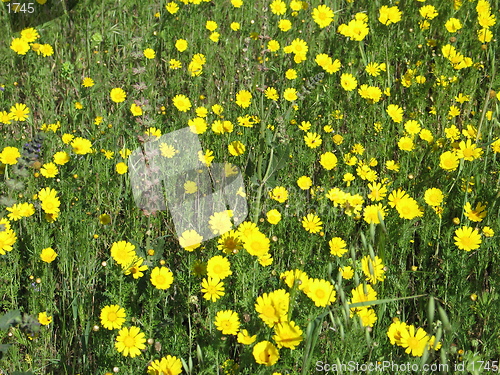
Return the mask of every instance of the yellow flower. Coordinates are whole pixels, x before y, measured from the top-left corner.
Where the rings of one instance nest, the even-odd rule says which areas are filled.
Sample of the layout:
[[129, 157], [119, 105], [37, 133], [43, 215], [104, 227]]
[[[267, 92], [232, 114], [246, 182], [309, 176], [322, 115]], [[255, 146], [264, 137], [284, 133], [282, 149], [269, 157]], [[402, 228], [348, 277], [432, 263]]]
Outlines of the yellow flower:
[[424, 18], [430, 20], [431, 20], [438, 16], [439, 13], [437, 12], [435, 7], [432, 5], [424, 5], [426, 6], [422, 6], [419, 10], [420, 15]]
[[83, 78], [82, 82], [82, 86], [85, 87], [91, 87], [95, 85], [93, 84], [95, 84], [93, 79], [88, 77], [84, 77], [86, 78]]
[[271, 191], [269, 193], [270, 198], [279, 202], [280, 203], [284, 203], [288, 198], [288, 192], [285, 187], [279, 186], [277, 186]]
[[233, 274], [230, 268], [230, 264], [229, 260], [225, 257], [218, 255], [211, 257], [207, 264], [207, 274], [209, 277], [216, 278], [222, 280]]
[[131, 112], [133, 116], [140, 116], [144, 113], [143, 112], [142, 108], [134, 103], [132, 103], [130, 109]]
[[223, 333], [221, 334], [228, 335], [237, 335], [239, 328], [240, 324], [238, 314], [231, 310], [226, 310], [224, 311], [218, 311], [216, 315], [214, 323], [217, 329]]
[[347, 252], [346, 243], [342, 238], [338, 237], [335, 237], [330, 240], [328, 244], [329, 244], [330, 252], [332, 255], [340, 257]]
[[218, 42], [220, 37], [220, 33], [216, 32], [214, 32], [210, 34], [209, 38], [212, 42], [216, 43]]
[[143, 51], [144, 56], [148, 59], [154, 59], [155, 57], [155, 51], [153, 49], [149, 48], [148, 48]]
[[407, 151], [412, 151], [414, 147], [414, 144], [412, 138], [408, 137], [401, 137], [398, 142], [398, 146], [400, 150]]
[[470, 202], [466, 202], [465, 207], [464, 205], [465, 217], [466, 215], [469, 220], [476, 222], [481, 222], [486, 216], [487, 215], [486, 204], [484, 204], [484, 205], [480, 202], [477, 203], [475, 209], [472, 209]]
[[407, 196], [399, 200], [399, 201], [396, 205], [396, 210], [398, 211], [400, 218], [402, 218], [410, 220], [416, 217], [420, 217], [423, 215], [423, 211], [418, 205], [417, 201], [410, 197]]
[[42, 54], [43, 57], [52, 56], [54, 52], [52, 46], [51, 46], [48, 44], [44, 44], [39, 47], [40, 48], [36, 51], [38, 55], [39, 54]]
[[29, 51], [30, 47], [30, 45], [26, 41], [21, 38], [16, 38], [12, 40], [10, 47], [13, 51], [20, 55], [24, 55]]
[[241, 107], [244, 108], [245, 108], [249, 107], [251, 103], [252, 95], [249, 91], [245, 90], [240, 90], [236, 95], [236, 104]]
[[308, 190], [312, 185], [312, 181], [310, 177], [305, 176], [301, 176], [297, 181], [297, 185], [298, 185], [300, 189], [304, 190]]
[[284, 90], [283, 97], [285, 100], [293, 102], [294, 101], [298, 99], [297, 90], [294, 88], [288, 88]]
[[373, 327], [373, 326], [378, 318], [377, 317], [377, 316], [372, 308], [368, 308], [364, 309], [358, 310], [356, 314], [360, 317], [362, 325], [365, 327]]
[[141, 354], [141, 350], [145, 348], [145, 341], [146, 343], [145, 334], [141, 332], [139, 327], [132, 326], [130, 329], [125, 327], [120, 330], [118, 335], [116, 339], [115, 348], [121, 353], [125, 356], [129, 356], [133, 358]]
[[281, 221], [281, 213], [277, 210], [275, 209], [271, 209], [273, 210], [268, 211], [266, 215], [267, 221], [271, 224], [275, 225]]
[[370, 284], [359, 284], [356, 288], [352, 289], [352, 298], [349, 304], [354, 304], [364, 302], [362, 303], [367, 303], [366, 305], [353, 308], [351, 308], [351, 313], [353, 313], [367, 308], [371, 304], [368, 302], [373, 302], [377, 300], [377, 293]]
[[237, 340], [238, 342], [245, 345], [250, 345], [254, 343], [258, 335], [250, 336], [247, 330], [245, 329], [238, 331]]
[[317, 233], [321, 231], [322, 229], [322, 224], [323, 224], [321, 220], [317, 215], [313, 214], [308, 214], [307, 216], [303, 217], [302, 222], [304, 229], [310, 233]]
[[422, 129], [419, 134], [419, 137], [423, 140], [424, 140], [429, 143], [431, 143], [434, 139], [434, 138], [431, 131], [427, 129]]
[[442, 202], [444, 198], [444, 196], [441, 190], [437, 188], [430, 188], [425, 191], [424, 195], [424, 199], [427, 204], [434, 207], [439, 206]]
[[402, 121], [403, 115], [403, 109], [397, 105], [391, 104], [387, 107], [386, 111], [387, 113], [391, 118], [394, 122], [399, 123]]
[[379, 204], [366, 206], [364, 210], [364, 219], [367, 223], [372, 224], [370, 223], [378, 224], [380, 223], [379, 214], [384, 220], [385, 216], [385, 206], [383, 206], [380, 202]]
[[184, 96], [186, 95], [178, 94], [180, 95], [176, 95], [173, 99], [172, 98], [173, 104], [179, 111], [184, 112], [188, 111], [191, 107], [191, 103], [188, 97]]
[[288, 322], [282, 322], [275, 326], [275, 335], [273, 338], [279, 348], [285, 347], [294, 350], [298, 346], [303, 339], [303, 333], [299, 326], [298, 326], [292, 321]]
[[328, 281], [320, 279], [313, 279], [308, 282], [307, 296], [312, 299], [316, 306], [321, 307], [325, 307], [336, 301], [336, 292], [334, 286]]
[[493, 237], [495, 233], [493, 229], [487, 226], [485, 226], [484, 228], [483, 226], [482, 232], [485, 237]]
[[466, 142], [462, 140], [459, 144], [459, 148], [456, 153], [456, 155], [459, 159], [463, 159], [468, 161], [472, 161], [479, 158], [482, 155], [483, 151], [481, 148], [476, 146], [476, 144], [472, 144], [472, 142], [469, 138]]
[[79, 137], [77, 137], [73, 139], [73, 136], [68, 134], [68, 135], [63, 135], [63, 141], [65, 141], [65, 137], [65, 136], [69, 136], [70, 137], [66, 137], [66, 141], [67, 139], [70, 142], [74, 153], [80, 155], [84, 155], [89, 153], [92, 152], [92, 147], [91, 149], [92, 144], [89, 140]]
[[343, 143], [344, 138], [339, 134], [335, 134], [332, 138], [332, 139], [336, 145], [339, 145]]
[[143, 271], [147, 270], [148, 266], [147, 265], [143, 265], [144, 259], [141, 257], [136, 257], [130, 265], [124, 268], [124, 274], [127, 275], [133, 274], [132, 275], [134, 279], [138, 279], [143, 276], [144, 276]]
[[274, 40], [270, 40], [267, 45], [267, 47], [271, 52], [275, 52], [279, 50], [280, 49], [280, 45], [278, 41]]
[[294, 69], [288, 69], [285, 74], [285, 77], [290, 80], [293, 80], [297, 78], [297, 71]]
[[461, 29], [462, 27], [462, 25], [459, 19], [455, 18], [451, 18], [446, 21], [445, 26], [448, 32], [453, 33], [454, 33]]
[[429, 337], [424, 330], [420, 327], [415, 333], [415, 328], [412, 324], [406, 330], [402, 330], [401, 334], [400, 345], [404, 348], [406, 348], [405, 352], [414, 356], [422, 357], [423, 354], [429, 340]]
[[389, 25], [393, 23], [396, 23], [400, 21], [402, 17], [402, 13], [397, 6], [390, 7], [386, 6], [382, 6], [379, 10], [379, 18], [378, 18], [381, 23], [388, 26]]
[[201, 134], [205, 133], [208, 127], [208, 125], [205, 119], [201, 117], [195, 117], [194, 119], [190, 119], [188, 122], [189, 128], [190, 126], [190, 131], [195, 134]]
[[178, 4], [174, 2], [169, 2], [169, 3], [165, 5], [166, 10], [171, 14], [174, 14], [178, 12], [179, 8]]
[[55, 260], [58, 254], [51, 248], [49, 247], [44, 249], [43, 249], [40, 255], [41, 260], [47, 263], [50, 263]]
[[205, 24], [206, 29], [212, 32], [216, 30], [218, 26], [216, 22], [214, 21], [209, 20], [207, 21], [206, 22], [206, 26]]
[[186, 40], [182, 39], [178, 39], [175, 44], [176, 49], [180, 52], [184, 52], [188, 47], [188, 42]]
[[125, 321], [126, 315], [125, 310], [118, 305], [109, 305], [104, 307], [101, 311], [100, 317], [101, 323], [103, 327], [109, 330], [116, 329], [120, 329]]
[[184, 190], [186, 194], [193, 194], [197, 192], [199, 190], [195, 181], [189, 181], [191, 180], [184, 182]]
[[164, 267], [156, 267], [152, 270], [151, 277], [151, 283], [158, 289], [164, 290], [170, 288], [170, 287], [173, 282], [174, 278], [173, 279], [173, 274], [168, 268]]
[[170, 59], [169, 62], [169, 68], [173, 70], [178, 69], [180, 69], [182, 66], [182, 62], [181, 62], [178, 60], [174, 59]]
[[36, 41], [40, 36], [35, 28], [26, 28], [21, 31], [21, 39], [28, 43], [32, 43]]
[[270, 9], [272, 13], [278, 15], [284, 15], [287, 9], [286, 4], [283, 0], [273, 0], [270, 5]]
[[350, 91], [354, 90], [357, 86], [357, 81], [355, 77], [352, 74], [348, 73], [343, 73], [341, 76], [341, 85], [345, 91]]
[[53, 178], [60, 172], [55, 164], [50, 162], [51, 163], [45, 163], [41, 169], [40, 168], [40, 172], [44, 177], [49, 178]]
[[118, 103], [124, 102], [126, 98], [126, 94], [124, 90], [120, 88], [113, 88], [110, 93], [110, 97], [113, 102]]
[[316, 133], [312, 132], [308, 132], [304, 137], [304, 140], [306, 144], [309, 148], [315, 148], [319, 147], [322, 143], [322, 140], [320, 135]]
[[481, 243], [481, 237], [478, 230], [467, 226], [463, 226], [455, 231], [455, 235], [454, 240], [455, 240], [455, 244], [458, 248], [462, 250], [469, 251], [474, 250], [479, 248]]
[[245, 145], [241, 142], [239, 141], [233, 141], [228, 145], [228, 149], [229, 153], [233, 156], [238, 156], [244, 154], [246, 149]]
[[404, 127], [407, 133], [414, 135], [419, 133], [421, 129], [420, 125], [417, 121], [413, 120], [409, 120], [405, 122]]
[[243, 246], [246, 251], [251, 255], [259, 257], [265, 256], [269, 251], [270, 246], [270, 242], [268, 238], [263, 233], [259, 232], [255, 232], [254, 234], [248, 235], [243, 238]]
[[324, 5], [320, 5], [314, 9], [313, 10], [312, 16], [314, 21], [318, 24], [320, 28], [324, 28], [331, 24], [334, 18], [334, 14], [333, 12], [328, 6]]
[[206, 277], [208, 278], [203, 279], [201, 286], [202, 286], [201, 292], [204, 293], [203, 298], [207, 300], [214, 302], [220, 298], [220, 297], [225, 295], [224, 288], [224, 283], [218, 278]]
[[489, 43], [492, 39], [493, 37], [493, 33], [487, 28], [483, 28], [477, 31], [478, 40], [483, 43]]
[[203, 240], [203, 237], [198, 234], [195, 230], [188, 230], [183, 232], [181, 236], [178, 238], [180, 246], [184, 248], [185, 250], [190, 252], [193, 251], [198, 248], [201, 244]]
[[116, 163], [115, 169], [118, 174], [123, 174], [127, 173], [128, 169], [128, 167], [125, 163], [121, 162], [117, 164]]
[[5, 147], [0, 154], [0, 162], [4, 164], [11, 165], [13, 165], [17, 164], [17, 159], [21, 157], [21, 155], [19, 151], [16, 147]]
[[456, 170], [459, 164], [459, 159], [455, 153], [451, 151], [447, 151], [440, 155], [440, 167], [445, 170], [448, 171], [452, 171]]
[[278, 27], [281, 31], [285, 32], [289, 31], [292, 27], [292, 26], [291, 22], [287, 19], [281, 19], [278, 23]]
[[327, 170], [332, 170], [337, 164], [338, 160], [336, 156], [331, 152], [327, 152], [323, 154], [322, 154], [320, 158], [320, 164]]
[[15, 105], [10, 108], [10, 118], [16, 121], [26, 121], [30, 112], [29, 108], [24, 104], [20, 103], [16, 103]]
[[52, 321], [52, 317], [47, 315], [47, 312], [40, 312], [38, 315], [38, 319], [39, 323], [43, 325], [47, 325], [51, 323]]
[[267, 341], [261, 341], [254, 346], [252, 352], [256, 363], [261, 364], [268, 366], [272, 366], [278, 361], [279, 357], [279, 351], [271, 342]]
[[338, 269], [341, 274], [342, 278], [349, 280], [354, 276], [354, 271], [351, 266], [346, 266]]
[[369, 255], [363, 257], [361, 261], [362, 266], [362, 270], [366, 277], [367, 282], [369, 282], [374, 285], [379, 281], [383, 281], [385, 278], [385, 271], [384, 266], [381, 259], [376, 255], [373, 260]]
[[343, 35], [352, 39], [356, 41], [361, 41], [368, 35], [369, 31], [368, 24], [362, 20], [353, 19], [347, 24], [342, 24], [338, 27], [337, 31]]
[[[257, 298], [255, 305], [255, 309], [264, 323], [270, 327], [272, 327], [279, 323], [287, 320], [287, 316], [290, 298], [290, 294], [283, 289], [275, 290], [269, 293], [265, 293]], [[307, 281], [307, 275], [301, 271], [296, 270], [294, 271], [288, 271], [281, 275], [289, 287], [292, 288], [296, 279], [300, 279], [304, 283]], [[299, 289], [303, 290], [303, 284], [299, 283]]]

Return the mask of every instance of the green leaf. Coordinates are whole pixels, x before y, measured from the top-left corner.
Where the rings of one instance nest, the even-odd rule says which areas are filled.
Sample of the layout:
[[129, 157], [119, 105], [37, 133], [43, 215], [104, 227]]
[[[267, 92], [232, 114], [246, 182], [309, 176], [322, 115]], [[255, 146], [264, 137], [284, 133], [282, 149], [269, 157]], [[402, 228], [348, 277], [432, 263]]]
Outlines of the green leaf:
[[246, 176], [250, 176], [256, 174], [256, 168], [255, 157], [253, 152], [250, 152], [245, 166], [244, 169], [244, 173]]
[[265, 142], [268, 147], [271, 147], [272, 145], [272, 141], [274, 136], [272, 131], [270, 129], [266, 129], [265, 132]]
[[190, 375], [192, 373], [190, 368], [186, 362], [183, 358], [181, 358], [181, 362], [184, 369], [188, 375]]
[[267, 188], [272, 189], [278, 185], [278, 181], [276, 180], [275, 176], [271, 176], [266, 180], [266, 184], [265, 182]]
[[91, 38], [95, 43], [101, 43], [103, 40], [103, 38], [101, 34], [97, 32], [93, 34]]
[[24, 332], [29, 335], [33, 335], [37, 334], [40, 330], [41, 324], [37, 321], [39, 320], [35, 318], [30, 315], [26, 314], [24, 314], [22, 318], [22, 322], [20, 324], [20, 329]]
[[0, 359], [7, 353], [11, 345], [12, 344], [0, 344]]
[[197, 345], [197, 357], [199, 364], [203, 364], [204, 360], [203, 359], [203, 354], [200, 346], [199, 345], [198, 343]]
[[428, 306], [428, 319], [430, 324], [432, 324], [434, 322], [435, 306], [435, 301], [433, 296], [430, 296]]
[[265, 182], [266, 184], [268, 179], [277, 171], [282, 168], [286, 166], [289, 157], [290, 147], [284, 144], [281, 144], [275, 148], [273, 157], [271, 161], [271, 165], [267, 167], [270, 169], [267, 173], [267, 178]]
[[0, 330], [8, 330], [11, 326], [15, 326], [21, 323], [22, 319], [21, 314], [19, 310], [11, 310], [6, 313], [2, 316], [0, 318]]

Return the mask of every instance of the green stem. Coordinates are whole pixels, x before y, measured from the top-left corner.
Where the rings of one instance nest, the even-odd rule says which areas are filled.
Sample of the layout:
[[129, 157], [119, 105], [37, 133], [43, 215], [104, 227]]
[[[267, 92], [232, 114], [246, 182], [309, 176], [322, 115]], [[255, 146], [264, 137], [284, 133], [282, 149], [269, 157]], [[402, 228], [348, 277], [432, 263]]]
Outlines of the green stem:
[[487, 92], [484, 105], [483, 108], [479, 125], [477, 132], [476, 139], [476, 144], [478, 140], [480, 135], [481, 135], [481, 128], [483, 124], [486, 113], [487, 105], [488, 107], [490, 97], [490, 93], [493, 82], [495, 72], [493, 70], [493, 76], [489, 86]]
[[440, 214], [439, 217], [439, 225], [438, 230], [437, 241], [436, 250], [434, 255], [435, 255], [436, 258], [439, 252], [439, 247], [440, 241], [439, 243], [441, 236], [441, 230], [442, 218], [442, 214]]
[[360, 51], [362, 59], [363, 62], [365, 66], [367, 65], [367, 61], [366, 56], [364, 50], [364, 45], [362, 45], [363, 43], [363, 41], [360, 41], [358, 44]]
[[[255, 223], [257, 223], [259, 214], [260, 213], [262, 194], [263, 189], [267, 180], [270, 176], [270, 171], [273, 159], [274, 153], [274, 148], [271, 148], [271, 150], [269, 160], [265, 174], [261, 180], [260, 184], [257, 191], [257, 195], [254, 208], [254, 214], [252, 220]], [[259, 172], [259, 177], [261, 173], [261, 169]]]

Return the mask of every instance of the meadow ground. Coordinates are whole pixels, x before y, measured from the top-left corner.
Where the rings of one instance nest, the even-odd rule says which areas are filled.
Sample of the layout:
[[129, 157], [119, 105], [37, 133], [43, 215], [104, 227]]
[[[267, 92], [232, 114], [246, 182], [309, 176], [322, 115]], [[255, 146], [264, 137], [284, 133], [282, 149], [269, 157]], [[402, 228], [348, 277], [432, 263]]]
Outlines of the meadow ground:
[[19, 5], [4, 0], [0, 17], [0, 190], [0, 373], [67, 374], [306, 374], [327, 372], [360, 373], [365, 365], [384, 364], [376, 373], [439, 373], [481, 373], [498, 371], [500, 356], [499, 249], [500, 79], [497, 73], [499, 0], [446, 0], [255, 1], [241, 0], [187, 1], [81, 1], [68, 13], [43, 0]]

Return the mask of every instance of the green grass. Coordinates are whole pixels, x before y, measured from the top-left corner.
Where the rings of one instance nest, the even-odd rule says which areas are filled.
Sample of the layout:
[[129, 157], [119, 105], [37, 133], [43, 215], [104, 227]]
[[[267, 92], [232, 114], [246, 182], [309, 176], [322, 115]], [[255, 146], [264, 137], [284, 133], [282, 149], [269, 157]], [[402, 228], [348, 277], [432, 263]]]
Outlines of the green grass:
[[[3, 168], [0, 183], [3, 198], [1, 215], [8, 218], [6, 207], [23, 202], [35, 203], [35, 214], [10, 223], [18, 238], [12, 250], [0, 256], [0, 314], [15, 309], [35, 317], [45, 310], [54, 320], [32, 339], [18, 326], [0, 331], [1, 344], [11, 345], [0, 361], [0, 369], [9, 374], [20, 371], [42, 374], [104, 374], [118, 367], [123, 374], [146, 373], [149, 362], [172, 354], [186, 363], [183, 373], [202, 374], [233, 373], [222, 368], [228, 359], [239, 365], [238, 374], [314, 374], [318, 361], [331, 364], [382, 362], [422, 364], [449, 364], [451, 374], [455, 364], [463, 363], [470, 373], [481, 373], [479, 361], [498, 361], [500, 332], [498, 296], [499, 162], [491, 143], [500, 136], [499, 122], [500, 102], [489, 90], [499, 91], [497, 25], [491, 26], [493, 41], [483, 44], [477, 40], [477, 2], [466, 1], [456, 10], [451, 2], [399, 1], [403, 20], [388, 26], [377, 21], [381, 5], [395, 5], [385, 1], [332, 1], [327, 3], [335, 12], [333, 24], [321, 30], [310, 15], [321, 2], [309, 1], [309, 8], [293, 16], [288, 5], [286, 16], [271, 14], [268, 1], [247, 2], [235, 9], [229, 0], [182, 5], [174, 16], [165, 10], [166, 3], [123, 1], [80, 2], [69, 14], [37, 26], [41, 44], [51, 44], [54, 54], [45, 58], [32, 50], [21, 56], [8, 47], [19, 34], [11, 31], [5, 5], [0, 13], [0, 86], [0, 113], [21, 102], [31, 110], [27, 120], [1, 124], [2, 148], [10, 146], [20, 149], [38, 133], [43, 124], [61, 123], [60, 130], [46, 132], [39, 161], [48, 164], [57, 151], [67, 151], [71, 158], [55, 178], [45, 178], [32, 166], [26, 176], [14, 175], [14, 165]], [[232, 162], [243, 171], [250, 216], [269, 239], [273, 263], [265, 268], [244, 250], [229, 256], [233, 274], [224, 281], [225, 295], [214, 303], [204, 300], [200, 280], [191, 270], [195, 262], [207, 262], [213, 255], [222, 255], [215, 237], [191, 253], [179, 246], [171, 214], [166, 210], [147, 216], [134, 202], [128, 174], [116, 174], [115, 165], [123, 160], [119, 150], [136, 150], [147, 128], [155, 127], [165, 134], [186, 127], [198, 107], [207, 107], [209, 130], [199, 136], [203, 149], [213, 151], [216, 163]], [[263, 323], [254, 307], [258, 296], [279, 289], [290, 290], [280, 278], [282, 272], [300, 268], [311, 278], [328, 280], [336, 286], [336, 302], [320, 308], [302, 291], [292, 290], [290, 318], [302, 329], [304, 338], [295, 350], [280, 348], [280, 360], [270, 368], [256, 363], [251, 347], [238, 343], [235, 335], [222, 335], [213, 322], [218, 310], [237, 311], [243, 329], [263, 340], [273, 341], [274, 330]], [[366, 255], [379, 256], [386, 268], [386, 279], [373, 285], [379, 301], [373, 308], [378, 319], [372, 327], [364, 327], [357, 316], [348, 316], [352, 290], [365, 281], [360, 261]], [[138, 326], [150, 342], [136, 358], [125, 357], [113, 347], [118, 333], [101, 327], [100, 309], [115, 303], [126, 309], [126, 327]], [[389, 191], [381, 203], [388, 208], [383, 223], [371, 226], [363, 218], [363, 209], [370, 204], [368, 183], [344, 157], [359, 142], [366, 150], [356, 157], [366, 165], [375, 157], [377, 178]], [[440, 338], [442, 349], [426, 351], [422, 357], [413, 357], [400, 346], [391, 345], [386, 332], [395, 317]], [[474, 161], [461, 160], [458, 169], [448, 172], [439, 167], [441, 153], [454, 149], [444, 130], [454, 124], [461, 131], [471, 125], [482, 134], [470, 138], [484, 153]], [[126, 276], [110, 254], [112, 244], [120, 240], [132, 242], [149, 267], [141, 279]], [[455, 231], [462, 226], [494, 229], [494, 237], [483, 237], [479, 249], [467, 252], [454, 245]], [[388, 205], [389, 193], [400, 188], [417, 201], [424, 215], [407, 221]], [[370, 103], [355, 91], [346, 92], [339, 83], [342, 73], [353, 73], [359, 85], [366, 84], [391, 92], [376, 103]], [[334, 187], [365, 198], [358, 219], [330, 201], [325, 195]], [[415, 136], [415, 148], [409, 152], [398, 149], [398, 140], [405, 135], [404, 123], [413, 118], [434, 135], [431, 144]], [[61, 202], [60, 216], [50, 224], [34, 197], [44, 186], [56, 189]], [[339, 25], [350, 21], [358, 11], [368, 15], [369, 35], [359, 43], [336, 32]], [[156, 289], [150, 282], [150, 272], [162, 262], [174, 272], [174, 282], [167, 291]], [[77, 156], [60, 138], [67, 133], [90, 140], [95, 153]], [[450, 43], [474, 64], [458, 71], [443, 57], [441, 48]], [[293, 104], [282, 99], [283, 90], [292, 86], [300, 92], [308, 80], [323, 72], [323, 79]], [[308, 42], [307, 60], [298, 64], [282, 49], [298, 37]], [[440, 188], [445, 195], [441, 218], [423, 199], [428, 188]], [[487, 202], [487, 216], [479, 222], [469, 220], [464, 211], [465, 203]], [[328, 75], [314, 60], [322, 52], [342, 62], [340, 71]], [[306, 133], [297, 127], [304, 121], [311, 121], [311, 131], [321, 135], [322, 145], [311, 150], [302, 139]], [[439, 14], [425, 31], [419, 27], [419, 7], [434, 4]], [[322, 235], [308, 233], [300, 222], [308, 213], [316, 213], [323, 221]], [[197, 52], [206, 57], [202, 75], [191, 77], [186, 68]], [[328, 242], [335, 236], [346, 240], [348, 251], [341, 257], [331, 256]], [[218, 119], [232, 121], [235, 131], [219, 135], [211, 132], [211, 124]], [[187, 112], [178, 112], [171, 100], [180, 93], [190, 98], [193, 107]], [[325, 170], [318, 161], [327, 150], [336, 154], [339, 163], [333, 170]], [[269, 191], [276, 186], [286, 186], [290, 198], [283, 204], [269, 198]], [[389, 104], [397, 104], [405, 110], [402, 123], [393, 122], [385, 110]], [[252, 104], [246, 109], [235, 104], [236, 92], [245, 89], [252, 93]], [[365, 65], [371, 61], [388, 66], [377, 78], [366, 74]], [[214, 44], [205, 25], [207, 19], [217, 22], [221, 40]], [[239, 139], [247, 148], [242, 156], [230, 156], [227, 145]], [[460, 19], [464, 27], [453, 35], [443, 26], [451, 16]], [[112, 103], [108, 93], [117, 86], [127, 91], [124, 103]], [[52, 246], [59, 256], [49, 265], [40, 259], [41, 250]], [[261, 88], [274, 86], [282, 98], [275, 103], [265, 98]], [[266, 213], [273, 208], [281, 212], [282, 220], [275, 226], [265, 221]], [[238, 125], [238, 116], [257, 116], [260, 120], [251, 128]], [[313, 180], [312, 190], [299, 190], [296, 180], [304, 174]], [[349, 265], [356, 271], [352, 280], [342, 279], [337, 268]], [[144, 115], [132, 117], [129, 106], [136, 100], [143, 104]], [[276, 23], [283, 17], [292, 20], [292, 30], [282, 33]], [[190, 45], [184, 53], [174, 49], [176, 39], [186, 39]], [[281, 49], [274, 54], [265, 49], [270, 39], [279, 41]], [[145, 48], [155, 49], [156, 57], [150, 61], [142, 55]], [[103, 212], [110, 215], [112, 223], [103, 226], [98, 219]], [[460, 116], [448, 118], [450, 105], [460, 107]], [[492, 12], [499, 19], [499, 0], [490, 0]], [[8, 178], [24, 183], [19, 191], [9, 187]], [[169, 59], [181, 60], [182, 69], [169, 69]], [[285, 71], [296, 68], [298, 79], [286, 80]], [[225, 108], [220, 118], [210, 110], [215, 103]], [[385, 168], [389, 159], [401, 165], [398, 172]], [[343, 180], [345, 172], [357, 177], [349, 187]], [[85, 89], [82, 78], [91, 77], [96, 85]], [[456, 103], [457, 94], [469, 95], [470, 101]], [[113, 160], [106, 159], [100, 149], [114, 151]], [[241, 22], [241, 30], [232, 31], [230, 22]], [[343, 136], [340, 145], [331, 139], [335, 133]], [[413, 72], [410, 86], [401, 81]], [[426, 82], [417, 84], [415, 76], [425, 76]], [[100, 125], [93, 122], [98, 115], [104, 118]], [[333, 134], [323, 131], [330, 124]]]

